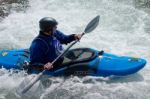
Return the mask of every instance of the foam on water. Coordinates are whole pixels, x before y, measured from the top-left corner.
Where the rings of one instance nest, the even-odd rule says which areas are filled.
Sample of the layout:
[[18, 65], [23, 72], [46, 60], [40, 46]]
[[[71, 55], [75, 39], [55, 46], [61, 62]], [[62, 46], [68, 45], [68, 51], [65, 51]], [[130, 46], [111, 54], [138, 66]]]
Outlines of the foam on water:
[[[83, 31], [86, 25], [91, 19], [97, 15], [101, 15], [100, 23], [96, 30], [95, 30], [90, 34], [83, 37], [80, 43], [79, 43], [74, 47], [89, 47], [101, 50], [102, 49], [107, 52], [109, 52], [120, 55], [125, 55], [145, 58], [148, 62], [145, 68], [139, 72], [139, 74], [129, 76], [125, 77], [112, 77], [108, 78], [82, 77], [84, 78], [75, 77], [65, 78], [65, 82], [63, 78], [49, 78], [55, 83], [51, 83], [51, 86], [46, 89], [44, 93], [41, 93], [41, 97], [35, 97], [35, 98], [47, 99], [51, 98], [64, 99], [102, 99], [148, 99], [150, 96], [149, 94], [150, 90], [150, 66], [149, 62], [150, 60], [150, 55], [149, 51], [150, 47], [150, 36], [149, 29], [150, 15], [143, 10], [135, 6], [135, 2], [132, 0], [73, 0], [75, 1], [67, 0], [29, 0], [29, 6], [25, 12], [20, 12], [14, 11], [0, 23], [0, 49], [11, 49], [28, 48], [32, 40], [38, 33], [38, 22], [42, 17], [49, 16], [56, 18], [59, 22], [58, 29], [66, 33], [66, 34], [79, 33]], [[24, 78], [24, 73], [8, 73], [6, 70], [0, 69], [5, 73], [0, 76], [0, 98], [5, 99], [12, 99], [12, 97], [15, 99], [20, 98], [15, 95], [14, 90]]]

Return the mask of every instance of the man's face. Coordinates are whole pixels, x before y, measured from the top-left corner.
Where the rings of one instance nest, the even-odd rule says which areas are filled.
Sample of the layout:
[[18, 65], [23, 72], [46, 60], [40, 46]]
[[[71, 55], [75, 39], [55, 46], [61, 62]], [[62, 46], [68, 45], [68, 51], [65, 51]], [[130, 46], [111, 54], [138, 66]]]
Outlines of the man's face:
[[57, 29], [57, 25], [55, 26], [54, 27], [49, 29], [49, 32], [45, 33], [49, 35], [54, 35], [54, 33], [55, 33]]
[[53, 27], [53, 35], [55, 33], [57, 29], [57, 25]]

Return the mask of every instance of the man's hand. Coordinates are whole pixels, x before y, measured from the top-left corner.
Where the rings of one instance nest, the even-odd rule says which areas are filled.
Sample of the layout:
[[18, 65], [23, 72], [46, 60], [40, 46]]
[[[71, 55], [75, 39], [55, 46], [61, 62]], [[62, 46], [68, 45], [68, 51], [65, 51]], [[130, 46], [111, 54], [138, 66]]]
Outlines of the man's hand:
[[79, 41], [81, 39], [82, 35], [83, 34], [76, 34], [74, 35], [75, 39]]
[[44, 65], [44, 69], [48, 70], [53, 68], [53, 67], [52, 63], [49, 62]]

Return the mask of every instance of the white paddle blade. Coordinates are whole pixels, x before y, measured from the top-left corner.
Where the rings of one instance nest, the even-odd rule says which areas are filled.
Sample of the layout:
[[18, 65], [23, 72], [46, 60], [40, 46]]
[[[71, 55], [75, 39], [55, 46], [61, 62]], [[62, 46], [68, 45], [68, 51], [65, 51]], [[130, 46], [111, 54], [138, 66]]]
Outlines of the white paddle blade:
[[98, 26], [100, 17], [99, 15], [97, 16], [91, 21], [89, 23], [86, 27], [84, 31], [84, 33], [88, 33], [92, 31]]
[[23, 92], [23, 90], [33, 79], [34, 81], [34, 79], [36, 75], [32, 74], [32, 75], [27, 76], [21, 83], [17, 89], [16, 90], [17, 95], [22, 96], [28, 96], [26, 97], [31, 96], [29, 97], [34, 96], [38, 96], [40, 92], [41, 93], [43, 90], [42, 91], [43, 87], [40, 81], [40, 80], [35, 83], [27, 92]]
[[38, 82], [41, 77], [42, 76], [44, 71], [40, 73], [39, 74], [34, 76], [34, 73], [33, 75], [32, 73], [33, 77], [32, 78], [34, 79], [32, 79], [26, 83], [25, 87], [23, 88], [22, 89], [21, 93], [24, 94], [37, 82]]

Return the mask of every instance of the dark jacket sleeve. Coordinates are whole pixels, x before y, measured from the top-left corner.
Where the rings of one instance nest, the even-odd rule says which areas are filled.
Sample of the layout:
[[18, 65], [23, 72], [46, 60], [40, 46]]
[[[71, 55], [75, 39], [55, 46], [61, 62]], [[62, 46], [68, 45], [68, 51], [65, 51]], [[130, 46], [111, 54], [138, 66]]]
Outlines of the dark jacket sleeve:
[[76, 34], [66, 35], [63, 33], [57, 30], [55, 34], [54, 35], [60, 42], [62, 44], [67, 44], [75, 40], [74, 35]]
[[44, 60], [46, 49], [47, 51], [47, 47], [44, 43], [43, 45], [43, 42], [39, 40], [34, 40], [36, 41], [33, 41], [30, 47], [30, 60], [31, 64], [37, 64], [44, 63], [45, 60]]

